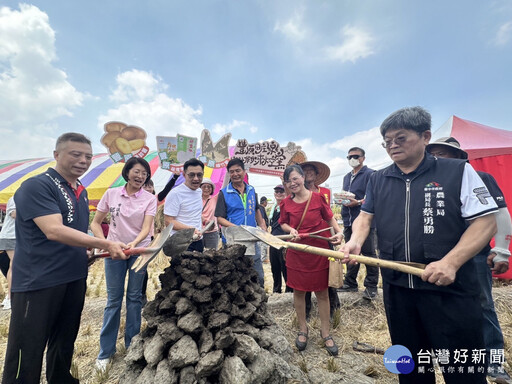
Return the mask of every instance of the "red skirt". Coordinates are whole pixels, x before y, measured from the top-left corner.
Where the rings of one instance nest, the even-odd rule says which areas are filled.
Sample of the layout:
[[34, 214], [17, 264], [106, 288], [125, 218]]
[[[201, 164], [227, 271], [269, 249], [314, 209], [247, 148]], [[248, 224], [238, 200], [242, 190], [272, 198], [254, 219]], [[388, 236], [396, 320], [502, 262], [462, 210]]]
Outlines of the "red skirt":
[[329, 268], [311, 272], [306, 272], [287, 267], [287, 285], [292, 288], [302, 291], [311, 292], [315, 292], [322, 291], [328, 288], [328, 284]]

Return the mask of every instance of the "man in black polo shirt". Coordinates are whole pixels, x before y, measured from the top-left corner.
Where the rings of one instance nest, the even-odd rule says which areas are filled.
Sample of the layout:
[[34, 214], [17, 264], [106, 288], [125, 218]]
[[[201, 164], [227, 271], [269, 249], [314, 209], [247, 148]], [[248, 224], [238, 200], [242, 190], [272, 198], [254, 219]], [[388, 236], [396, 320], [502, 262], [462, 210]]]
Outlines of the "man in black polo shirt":
[[[342, 204], [342, 216], [344, 228], [344, 236], [346, 243], [350, 240], [352, 229], [352, 224], [359, 214], [361, 206], [365, 196], [367, 184], [370, 177], [374, 170], [369, 168], [364, 164], [365, 156], [365, 152], [362, 148], [354, 147], [349, 149], [347, 157], [349, 165], [354, 169], [345, 175], [343, 181], [343, 190], [354, 194], [354, 198], [348, 197]], [[363, 298], [370, 300], [374, 299], [377, 294], [377, 287], [379, 276], [379, 267], [366, 265], [366, 276], [364, 282], [365, 290], [363, 293]], [[359, 270], [360, 264], [348, 265], [343, 285], [339, 290], [342, 292], [358, 292], [358, 286], [357, 277]], [[374, 223], [369, 234], [361, 249], [363, 255], [376, 258], [376, 236]]]
[[[371, 175], [360, 214], [352, 226], [352, 236], [343, 249], [344, 254], [358, 254], [370, 230], [372, 220], [375, 220], [381, 259], [427, 264], [421, 278], [397, 271], [382, 269], [384, 303], [392, 344], [407, 347], [415, 364], [405, 368], [399, 376], [400, 383], [422, 384], [436, 382], [430, 351], [436, 353], [446, 383], [485, 383], [485, 361], [478, 357], [485, 349], [482, 332], [482, 309], [479, 302], [479, 290], [473, 258], [489, 241], [496, 231], [496, 222], [494, 217], [497, 207], [481, 179], [469, 164], [462, 160], [435, 158], [424, 151], [431, 137], [431, 118], [429, 113], [420, 107], [400, 109], [385, 119], [380, 128], [384, 140], [383, 145], [394, 164]], [[399, 361], [411, 361], [406, 358]]]
[[17, 206], [16, 227], [16, 255], [12, 264], [12, 310], [2, 383], [38, 384], [40, 380], [43, 354], [47, 345], [46, 376], [48, 383], [79, 383], [78, 379], [73, 378], [70, 371], [75, 339], [78, 333], [85, 296], [88, 258], [85, 247], [107, 249], [115, 259], [125, 259], [122, 249], [128, 247], [124, 244], [105, 240], [87, 235], [89, 212], [87, 193], [77, 178], [84, 174], [91, 164], [92, 152], [90, 140], [78, 133], [66, 133], [58, 138], [54, 155], [56, 162], [55, 168], [49, 168], [46, 172], [26, 180], [20, 187], [14, 197]]

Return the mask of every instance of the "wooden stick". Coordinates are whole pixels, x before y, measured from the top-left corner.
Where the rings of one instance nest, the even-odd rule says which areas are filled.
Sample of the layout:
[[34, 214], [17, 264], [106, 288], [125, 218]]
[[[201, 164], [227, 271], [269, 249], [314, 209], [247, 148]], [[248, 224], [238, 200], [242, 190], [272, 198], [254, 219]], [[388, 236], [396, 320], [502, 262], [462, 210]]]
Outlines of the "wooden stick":
[[[393, 261], [380, 259], [359, 255], [350, 254], [348, 259], [353, 259], [362, 264], [391, 269], [421, 277], [423, 272], [422, 268], [412, 266]], [[342, 252], [301, 244], [291, 242], [287, 242], [283, 247], [310, 253], [316, 254], [321, 256], [330, 257], [341, 260], [345, 258]]]

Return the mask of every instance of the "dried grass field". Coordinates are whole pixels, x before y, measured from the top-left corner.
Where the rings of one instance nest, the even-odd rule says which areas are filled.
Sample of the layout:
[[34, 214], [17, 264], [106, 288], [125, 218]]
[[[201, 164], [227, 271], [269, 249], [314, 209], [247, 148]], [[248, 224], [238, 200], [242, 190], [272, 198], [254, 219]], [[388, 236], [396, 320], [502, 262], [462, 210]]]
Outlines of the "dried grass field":
[[[269, 264], [264, 264], [266, 281], [265, 288], [269, 294], [268, 307], [295, 351], [293, 363], [301, 369], [311, 383], [398, 383], [396, 375], [389, 373], [385, 368], [382, 361], [382, 355], [355, 351], [351, 348], [354, 341], [363, 342], [385, 350], [391, 345], [388, 333], [381, 294], [372, 302], [361, 299], [361, 293], [339, 293], [342, 309], [335, 314], [332, 324], [332, 333], [340, 348], [340, 354], [337, 358], [330, 357], [322, 347], [319, 335], [319, 321], [316, 316], [316, 306], [313, 307], [313, 314], [310, 324], [310, 341], [306, 350], [300, 354], [294, 347], [297, 325], [296, 319], [293, 309], [291, 293], [272, 294], [272, 277]], [[90, 269], [85, 307], [83, 311], [80, 331], [75, 346], [73, 373], [84, 384], [118, 383], [120, 374], [124, 369], [123, 358], [126, 352], [122, 341], [124, 322], [122, 319], [118, 342], [118, 348], [112, 364], [104, 374], [98, 374], [94, 369], [94, 363], [99, 350], [99, 336], [106, 297], [103, 261], [98, 261]], [[507, 359], [511, 361], [512, 319], [512, 288], [502, 283], [498, 283], [494, 290], [495, 303], [505, 338], [505, 354]], [[169, 263], [168, 257], [161, 255], [149, 266], [148, 299], [152, 299], [158, 291], [160, 286], [158, 276]], [[0, 309], [0, 359], [2, 372], [9, 325], [10, 311]], [[364, 276], [364, 265], [359, 274], [361, 280]], [[0, 289], [6, 290], [5, 279]], [[46, 383], [43, 367], [42, 383]], [[4, 297], [1, 291], [0, 298]], [[443, 382], [441, 377], [438, 382]]]

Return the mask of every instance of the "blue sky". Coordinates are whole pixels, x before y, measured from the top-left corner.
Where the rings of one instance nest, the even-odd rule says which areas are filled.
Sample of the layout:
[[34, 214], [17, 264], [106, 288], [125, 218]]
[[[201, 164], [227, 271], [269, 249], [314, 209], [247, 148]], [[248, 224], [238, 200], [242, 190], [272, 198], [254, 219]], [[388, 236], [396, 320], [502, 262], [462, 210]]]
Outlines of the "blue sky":
[[[118, 120], [141, 126], [148, 132], [150, 148], [155, 149], [154, 137], [182, 133], [199, 137], [202, 129], [208, 128], [216, 140], [225, 132], [252, 142], [273, 138], [282, 144], [292, 141], [302, 146], [310, 160], [325, 161], [331, 168], [330, 186], [339, 189], [342, 175], [350, 170], [345, 158], [348, 148], [357, 145], [367, 149], [367, 164], [377, 167], [387, 160], [377, 128], [388, 114], [404, 106], [422, 105], [432, 113], [434, 131], [452, 115], [502, 129], [512, 129], [512, 1], [295, 1], [87, 1], [35, 1], [23, 4], [3, 0], [0, 13], [0, 132], [5, 144], [0, 159], [16, 159], [51, 155], [56, 136], [70, 130], [86, 133], [93, 141], [95, 152], [105, 152], [99, 141], [105, 121]], [[276, 179], [255, 175], [251, 180], [268, 196]]]

